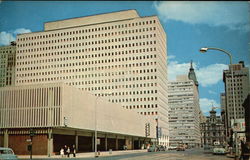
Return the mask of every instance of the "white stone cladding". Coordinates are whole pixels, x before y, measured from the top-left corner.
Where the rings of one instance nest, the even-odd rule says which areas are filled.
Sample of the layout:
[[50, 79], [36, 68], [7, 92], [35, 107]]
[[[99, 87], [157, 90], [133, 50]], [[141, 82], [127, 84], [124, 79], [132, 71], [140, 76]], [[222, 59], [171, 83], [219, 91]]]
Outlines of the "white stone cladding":
[[48, 84], [30, 85], [12, 87], [8, 87], [0, 88], [0, 128], [37, 128], [52, 127], [59, 128], [65, 127], [93, 131], [95, 128], [95, 109], [96, 107], [97, 131], [100, 132], [145, 137], [145, 124], [150, 122], [150, 136], [147, 138], [155, 138], [156, 136], [154, 130], [155, 124], [154, 120], [136, 113], [130, 110], [123, 109], [120, 105], [108, 102], [102, 97], [97, 97], [87, 92], [71, 86], [61, 83], [52, 83]]
[[[141, 17], [133, 10], [125, 11], [59, 21], [49, 22], [45, 23], [45, 31], [22, 34], [17, 36], [17, 54], [16, 85], [20, 85], [41, 84], [55, 82], [63, 82], [70, 85], [92, 93], [97, 96], [106, 93], [113, 93], [106, 98], [111, 102], [121, 104], [124, 108], [133, 110], [140, 114], [151, 117], [158, 120], [159, 127], [162, 128], [162, 135], [158, 142], [163, 145], [168, 145], [169, 136], [168, 127], [167, 83], [167, 68], [166, 35], [157, 16]], [[114, 19], [111, 18], [114, 14]]]

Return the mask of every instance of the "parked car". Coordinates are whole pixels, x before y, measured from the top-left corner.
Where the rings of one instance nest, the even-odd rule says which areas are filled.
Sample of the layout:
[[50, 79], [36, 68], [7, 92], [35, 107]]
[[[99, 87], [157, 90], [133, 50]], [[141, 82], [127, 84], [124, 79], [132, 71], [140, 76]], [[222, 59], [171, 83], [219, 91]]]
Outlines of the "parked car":
[[166, 151], [166, 147], [161, 145], [159, 146], [157, 146], [158, 151]]
[[170, 146], [169, 145], [168, 150], [176, 150], [178, 148], [175, 146]]
[[16, 156], [11, 148], [6, 148], [0, 147], [0, 160], [17, 160], [17, 156]]
[[213, 150], [213, 154], [222, 154], [222, 155], [226, 154], [226, 149], [221, 145], [217, 145], [215, 146], [214, 146]]
[[148, 148], [148, 150], [146, 151], [151, 152], [156, 152], [158, 150], [157, 147], [158, 146], [152, 145]]
[[183, 145], [179, 145], [181, 146], [178, 146], [176, 150], [179, 151], [185, 151], [185, 147]]

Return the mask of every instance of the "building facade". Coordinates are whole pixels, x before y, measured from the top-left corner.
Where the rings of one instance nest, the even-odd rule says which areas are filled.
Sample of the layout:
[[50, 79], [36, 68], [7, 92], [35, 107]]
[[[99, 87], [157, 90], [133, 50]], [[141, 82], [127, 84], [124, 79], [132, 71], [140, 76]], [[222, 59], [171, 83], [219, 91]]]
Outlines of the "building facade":
[[[228, 70], [224, 70], [223, 73], [223, 79], [225, 87], [225, 108], [228, 128], [231, 128], [231, 120], [234, 120], [234, 104], [235, 106], [235, 113], [236, 119], [244, 119], [245, 115], [244, 107], [242, 105], [249, 92], [250, 88], [249, 75], [249, 68], [245, 67], [243, 61], [242, 61], [238, 63], [240, 64], [233, 64], [229, 66], [231, 68]], [[233, 81], [232, 83], [232, 79], [231, 70], [233, 70]], [[233, 95], [233, 91], [234, 93], [234, 98]]]
[[169, 136], [168, 131], [167, 81], [167, 72], [166, 35], [157, 16], [140, 17], [135, 10], [117, 12], [50, 22], [44, 23], [44, 31], [21, 34], [17, 36], [17, 51], [16, 86], [35, 84], [41, 84], [55, 82], [63, 82], [70, 85], [92, 93], [97, 96], [106, 93], [112, 93], [111, 95], [107, 95], [108, 101], [118, 104], [127, 109], [132, 110], [140, 114], [154, 118], [157, 122], [162, 132], [158, 142], [163, 145], [168, 145]]
[[227, 120], [226, 105], [226, 97], [225, 93], [221, 93], [220, 96], [221, 111], [221, 118], [224, 125], [225, 132], [224, 133], [226, 137], [227, 140], [225, 141], [229, 142], [229, 138], [228, 135], [230, 134], [227, 125], [228, 127]]
[[16, 46], [15, 42], [12, 42], [11, 45], [7, 46], [1, 46], [0, 49], [0, 87], [11, 86], [9, 85], [14, 85], [15, 81], [15, 70], [16, 50]]
[[243, 106], [245, 110], [245, 129], [246, 143], [247, 141], [249, 146], [250, 144], [250, 113], [249, 115], [250, 109], [250, 92], [247, 97], [244, 101]]
[[221, 116], [216, 116], [216, 111], [215, 111], [212, 106], [212, 110], [210, 112], [210, 116], [208, 116], [206, 117], [206, 121], [201, 123], [201, 132], [202, 142], [203, 146], [208, 145], [213, 146], [215, 142], [221, 144], [221, 145], [225, 145], [226, 144], [226, 140], [225, 129], [223, 121]]
[[196, 79], [192, 64], [189, 72], [189, 76], [185, 75], [181, 75], [176, 77], [176, 81], [169, 82], [168, 90], [169, 92], [168, 98], [170, 110], [169, 111], [170, 134], [170, 145], [176, 146], [179, 144], [185, 144], [191, 147], [200, 147], [201, 143], [200, 122], [200, 115], [201, 113], [199, 103], [198, 83]]
[[[157, 16], [140, 17], [135, 10], [130, 10], [70, 19], [44, 23], [44, 31], [21, 34], [17, 35], [15, 79], [15, 88], [4, 87], [0, 96], [3, 101], [0, 106], [5, 116], [1, 120], [1, 138], [4, 146], [12, 145], [19, 137], [23, 140], [28, 137], [28, 129], [34, 127], [39, 136], [38, 140], [43, 144], [42, 154], [56, 152], [62, 139], [71, 144], [77, 143], [81, 151], [93, 151], [93, 119], [86, 119], [90, 110], [86, 112], [79, 105], [77, 101], [82, 102], [77, 94], [85, 96], [81, 98], [88, 101], [90, 97], [85, 94], [81, 94], [79, 90], [90, 93], [97, 98], [95, 104], [99, 102], [99, 97], [103, 95], [107, 104], [106, 108], [113, 105], [106, 114], [106, 118], [114, 116], [110, 121], [103, 119], [104, 126], [113, 125], [103, 130], [97, 128], [100, 135], [102, 150], [106, 150], [110, 148], [119, 149], [121, 144], [129, 145], [131, 149], [140, 148], [144, 142], [158, 138], [157, 142], [162, 145], [168, 146], [169, 140], [167, 90], [167, 70], [166, 35]], [[47, 85], [62, 83], [76, 89], [71, 93], [80, 99], [75, 99], [71, 96], [60, 97], [65, 99], [66, 106], [62, 102], [53, 98], [47, 98], [54, 94], [44, 91]], [[59, 103], [63, 106], [51, 109], [45, 104]], [[118, 126], [126, 122], [131, 128], [127, 131]], [[81, 139], [89, 145], [81, 147], [79, 134], [86, 137]], [[76, 109], [74, 115], [65, 116], [65, 111], [71, 112]], [[34, 91], [29, 90], [36, 85], [42, 87]], [[12, 110], [10, 105], [4, 102], [12, 103], [16, 107]], [[94, 108], [98, 105], [91, 103], [88, 107]], [[73, 126], [65, 125], [66, 122], [73, 122]], [[32, 108], [32, 104], [43, 107], [37, 108]], [[122, 110], [126, 114], [127, 119], [122, 116]], [[145, 127], [145, 123], [150, 123], [150, 128]], [[20, 154], [28, 153], [23, 151], [15, 151]], [[123, 123], [119, 119], [119, 115], [124, 118]], [[25, 121], [14, 122], [23, 118]], [[23, 109], [19, 111], [18, 108], [26, 108], [30, 110]], [[130, 121], [131, 115], [126, 113], [134, 113]], [[41, 95], [41, 101], [36, 95]], [[57, 88], [56, 95], [60, 93]], [[50, 125], [53, 121], [56, 125]], [[11, 99], [16, 101], [9, 102]]]
[[[26, 146], [30, 143], [26, 140], [30, 138], [28, 129], [33, 128], [35, 132], [33, 139], [33, 154], [46, 154], [51, 155], [59, 152], [61, 147], [65, 145], [72, 147], [74, 144], [78, 152], [87, 152], [94, 151], [94, 133], [97, 129], [97, 135], [101, 143], [97, 146], [98, 151], [106, 151], [110, 149], [116, 150], [123, 149], [124, 144], [130, 149], [140, 149], [150, 142], [150, 140], [156, 138], [155, 130], [156, 124], [154, 119], [136, 113], [121, 107], [121, 105], [115, 104], [107, 101], [106, 97], [97, 97], [85, 91], [63, 83], [49, 83], [47, 84], [27, 85], [11, 87], [4, 87], [0, 88], [0, 146], [10, 147], [14, 150], [16, 154], [29, 154]], [[149, 124], [149, 128], [145, 128], [145, 124]], [[146, 130], [148, 134], [146, 136]]]

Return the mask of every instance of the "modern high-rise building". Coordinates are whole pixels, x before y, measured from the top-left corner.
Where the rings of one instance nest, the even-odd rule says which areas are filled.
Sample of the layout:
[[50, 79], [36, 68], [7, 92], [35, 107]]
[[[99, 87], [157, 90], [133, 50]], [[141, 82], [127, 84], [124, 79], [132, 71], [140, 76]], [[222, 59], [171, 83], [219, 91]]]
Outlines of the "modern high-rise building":
[[[229, 66], [229, 70], [224, 70], [223, 73], [223, 79], [225, 87], [225, 99], [226, 105], [225, 109], [227, 117], [227, 124], [230, 129], [231, 127], [231, 120], [234, 120], [234, 118], [239, 119], [241, 119], [245, 117], [245, 113], [244, 108], [242, 105], [244, 101], [249, 93], [250, 88], [249, 75], [249, 68], [245, 66], [243, 61], [240, 61], [239, 64], [233, 64]], [[231, 70], [233, 70], [233, 80], [232, 82], [232, 77]], [[234, 106], [235, 108], [235, 116], [237, 117], [234, 117]], [[234, 97], [233, 95], [234, 92]]]
[[15, 81], [15, 71], [16, 49], [15, 42], [12, 42], [11, 45], [7, 46], [1, 46], [0, 49], [0, 87], [11, 86], [9, 85], [14, 85]]
[[199, 147], [201, 143], [200, 122], [200, 115], [201, 113], [199, 103], [198, 81], [197, 81], [194, 70], [191, 62], [191, 67], [188, 75], [180, 75], [176, 77], [176, 81], [169, 82], [168, 88], [169, 96], [168, 94], [169, 108], [170, 106], [169, 114], [170, 136], [170, 145], [176, 146], [180, 144], [185, 144], [191, 147]]
[[169, 138], [168, 117], [167, 86], [167, 69], [166, 34], [157, 16], [140, 17], [135, 10], [122, 11], [104, 14], [68, 19], [44, 23], [44, 31], [21, 34], [17, 36], [16, 83], [17, 86], [25, 85], [40, 84], [63, 82], [67, 84], [92, 93], [97, 96], [99, 96], [104, 93], [110, 93], [112, 94], [105, 97], [112, 103], [121, 104], [123, 108], [133, 110], [139, 114], [154, 118], [158, 125], [159, 130], [158, 139], [159, 144], [164, 145], [168, 145]]

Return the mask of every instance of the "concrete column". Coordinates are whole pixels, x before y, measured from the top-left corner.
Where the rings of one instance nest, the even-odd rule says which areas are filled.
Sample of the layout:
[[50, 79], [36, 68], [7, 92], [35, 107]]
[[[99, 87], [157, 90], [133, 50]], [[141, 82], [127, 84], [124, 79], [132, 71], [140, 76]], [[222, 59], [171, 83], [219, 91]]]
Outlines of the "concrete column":
[[48, 145], [47, 149], [48, 147], [47, 152], [48, 157], [50, 157], [52, 155], [53, 151], [53, 139], [52, 130], [50, 127], [48, 130]]
[[75, 143], [76, 151], [78, 151], [78, 136], [76, 131], [75, 136]]
[[141, 142], [138, 138], [138, 141], [139, 149], [141, 149]]
[[134, 138], [132, 138], [132, 150], [134, 150]]
[[108, 148], [107, 135], [106, 133], [105, 138], [105, 152], [106, 150], [107, 152]]
[[95, 136], [93, 132], [92, 137], [92, 150], [94, 153], [95, 149]]
[[118, 136], [116, 136], [116, 150], [118, 150]]
[[4, 147], [8, 148], [9, 137], [8, 130], [9, 129], [4, 129], [4, 145], [3, 143]]

